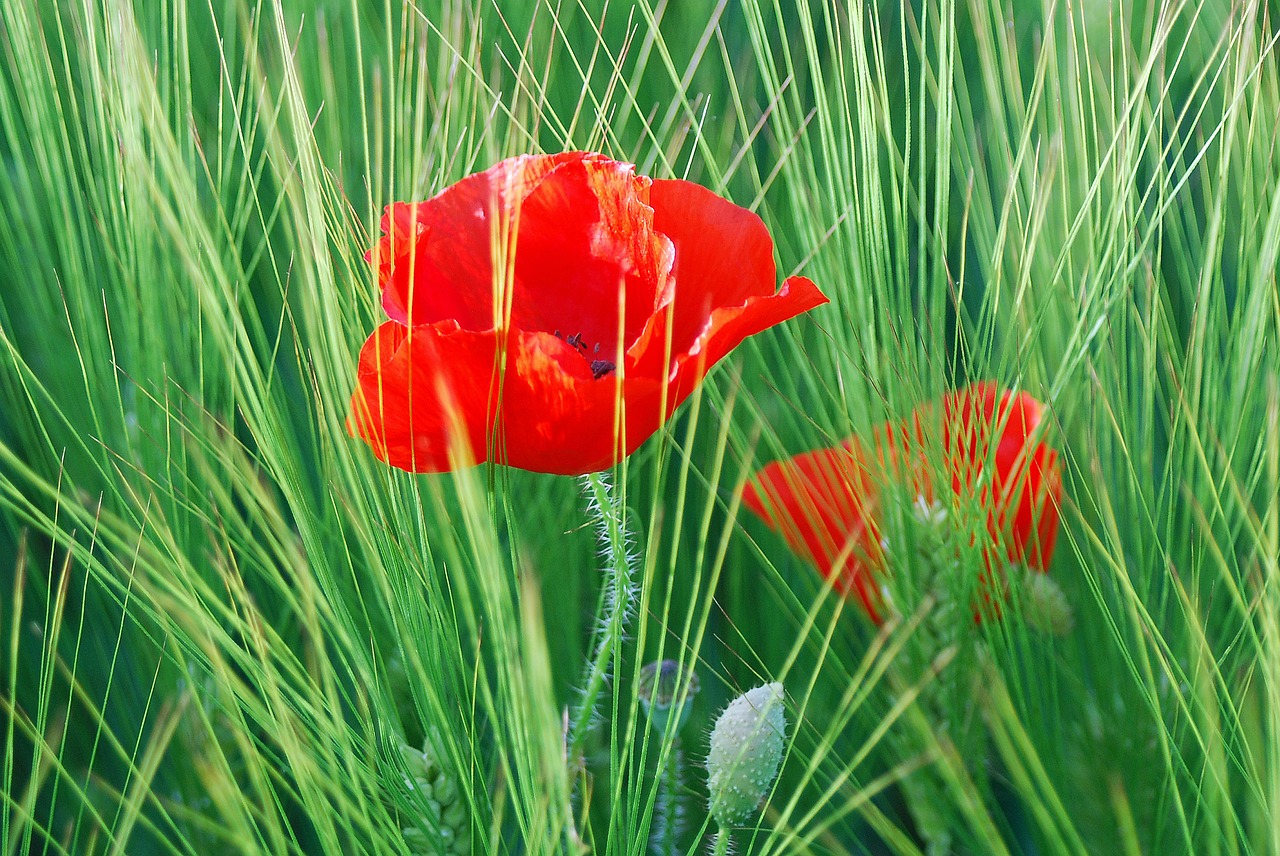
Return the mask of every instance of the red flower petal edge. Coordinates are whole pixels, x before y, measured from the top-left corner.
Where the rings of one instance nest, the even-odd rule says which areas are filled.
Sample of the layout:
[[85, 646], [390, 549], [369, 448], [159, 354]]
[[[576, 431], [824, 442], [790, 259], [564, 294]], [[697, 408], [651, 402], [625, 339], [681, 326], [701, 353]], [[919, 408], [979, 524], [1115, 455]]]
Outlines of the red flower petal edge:
[[716, 362], [749, 336], [828, 301], [807, 277], [791, 277], [777, 290], [772, 240], [759, 217], [690, 182], [637, 177], [632, 166], [597, 154], [571, 153], [514, 157], [452, 185], [427, 202], [389, 205], [382, 222], [383, 236], [370, 256], [379, 277], [388, 322], [381, 325], [362, 347], [348, 428], [388, 464], [410, 471], [444, 471], [486, 460], [539, 472], [577, 474], [604, 469], [622, 460], [661, 427]]
[[[940, 418], [933, 404], [919, 408], [906, 421], [884, 424], [874, 431], [870, 453], [856, 437], [835, 448], [812, 451], [765, 466], [746, 486], [743, 503], [781, 533], [791, 549], [813, 562], [842, 593], [855, 595], [873, 620], [880, 621], [879, 574], [884, 564], [880, 531], [882, 488], [891, 479], [909, 495], [916, 495], [931, 503], [935, 498], [934, 477], [945, 472], [959, 507], [974, 500], [986, 515], [988, 564], [1001, 554], [1042, 573], [1049, 564], [1057, 538], [1062, 485], [1056, 450], [1032, 438], [1044, 415], [1044, 406], [1030, 395], [999, 390], [994, 383], [982, 382], [943, 396]], [[941, 453], [940, 466], [933, 461]]]

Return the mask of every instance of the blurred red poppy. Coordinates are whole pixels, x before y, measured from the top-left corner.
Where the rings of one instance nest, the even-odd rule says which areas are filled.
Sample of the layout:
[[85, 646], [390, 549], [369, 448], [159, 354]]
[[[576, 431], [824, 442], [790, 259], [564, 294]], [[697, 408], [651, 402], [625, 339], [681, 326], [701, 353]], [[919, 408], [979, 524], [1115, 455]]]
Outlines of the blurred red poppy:
[[777, 290], [772, 240], [759, 217], [690, 182], [637, 177], [632, 166], [597, 154], [571, 153], [511, 158], [453, 185], [426, 202], [389, 205], [382, 222], [384, 235], [370, 257], [377, 268], [387, 320], [373, 333], [361, 351], [348, 428], [387, 463], [406, 470], [436, 472], [486, 460], [534, 471], [575, 475], [610, 467], [656, 432], [714, 364], [747, 337], [828, 301], [808, 278], [791, 277]]
[[1032, 437], [1044, 415], [1044, 406], [1028, 394], [1000, 390], [991, 382], [982, 382], [944, 396], [940, 419], [932, 405], [917, 409], [908, 420], [877, 427], [869, 450], [855, 437], [836, 447], [809, 452], [765, 466], [745, 488], [744, 504], [782, 534], [793, 550], [811, 560], [841, 592], [855, 594], [873, 620], [879, 621], [880, 583], [875, 577], [884, 564], [881, 527], [882, 505], [888, 496], [915, 496], [926, 513], [945, 498], [935, 496], [934, 474], [948, 473], [957, 511], [972, 507], [976, 492], [977, 506], [985, 511], [990, 546], [984, 548], [989, 568], [1000, 554], [1042, 572], [1050, 561], [1057, 537], [1062, 486], [1057, 452]]

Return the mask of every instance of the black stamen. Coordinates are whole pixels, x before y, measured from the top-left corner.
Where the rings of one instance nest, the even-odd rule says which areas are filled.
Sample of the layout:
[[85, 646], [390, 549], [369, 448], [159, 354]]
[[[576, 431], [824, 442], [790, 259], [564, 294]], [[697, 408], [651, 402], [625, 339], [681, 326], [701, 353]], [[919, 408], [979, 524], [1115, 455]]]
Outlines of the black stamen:
[[[602, 344], [598, 342], [589, 347], [580, 331], [566, 337], [562, 334], [561, 330], [557, 329], [553, 332], [555, 336], [576, 349], [586, 358], [590, 356], [600, 354]], [[616, 370], [616, 363], [603, 359], [593, 359], [588, 361], [594, 378], [598, 379]]]

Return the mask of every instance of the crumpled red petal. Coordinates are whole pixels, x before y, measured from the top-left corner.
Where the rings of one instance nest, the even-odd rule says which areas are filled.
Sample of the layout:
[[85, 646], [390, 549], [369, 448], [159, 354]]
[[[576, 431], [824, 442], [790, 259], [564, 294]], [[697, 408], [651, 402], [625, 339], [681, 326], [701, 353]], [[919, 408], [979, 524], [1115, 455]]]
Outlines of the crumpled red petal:
[[662, 384], [653, 378], [624, 378], [614, 373], [595, 379], [587, 363], [572, 347], [551, 335], [519, 333], [512, 344], [500, 393], [502, 418], [496, 430], [494, 461], [530, 471], [573, 475], [605, 469], [631, 453], [660, 426], [665, 417], [661, 409]]
[[[703, 351], [698, 358], [704, 372], [745, 337], [778, 322], [765, 320], [771, 316], [782, 320], [829, 301], [810, 281], [801, 277], [791, 278], [777, 294], [772, 241], [760, 217], [719, 197], [699, 185], [679, 180], [655, 180], [650, 190], [655, 228], [673, 242], [676, 260], [665, 288], [656, 295], [653, 316], [630, 348], [628, 364], [633, 370], [653, 375], [661, 374], [671, 357], [690, 356]], [[721, 322], [732, 321], [736, 329], [751, 329], [750, 333], [714, 337], [725, 346], [707, 349], [706, 344]], [[693, 365], [686, 376], [696, 381], [700, 374]]]
[[807, 277], [797, 276], [787, 279], [778, 293], [751, 297], [742, 305], [718, 308], [713, 311], [688, 350], [675, 358], [671, 379], [673, 400], [679, 405], [702, 380], [708, 370], [749, 336], [828, 302], [828, 298]]
[[522, 156], [505, 160], [486, 171], [466, 177], [423, 203], [392, 203], [382, 218], [383, 235], [372, 255], [377, 264], [383, 293], [383, 306], [389, 318], [409, 327], [453, 318], [463, 329], [483, 330], [495, 327], [495, 305], [492, 295], [494, 248], [504, 229], [511, 228], [511, 218], [547, 174], [564, 165], [579, 163], [587, 156], [580, 151], [548, 156]]
[[759, 218], [693, 184], [636, 177], [633, 167], [593, 153], [516, 157], [457, 183], [424, 203], [390, 205], [382, 223], [385, 234], [372, 254], [383, 290], [383, 305], [398, 333], [383, 325], [363, 348], [350, 426], [388, 464], [415, 471], [438, 471], [462, 465], [457, 446], [470, 446], [469, 461], [489, 460], [535, 471], [574, 474], [611, 467], [659, 429], [715, 363], [748, 336], [827, 301], [811, 280], [795, 276], [776, 291], [771, 239]]
[[1057, 451], [1043, 443], [1036, 442], [1028, 453], [1028, 444], [1043, 416], [1043, 405], [1024, 391], [1002, 403], [1001, 409], [994, 417], [993, 424], [1005, 423], [996, 452], [992, 490], [997, 499], [989, 519], [989, 527], [993, 534], [1009, 533], [1005, 547], [1010, 557], [1036, 570], [1045, 570], [1054, 550], [1059, 530], [1059, 509], [1062, 498], [1062, 477]]
[[1045, 408], [1029, 394], [1004, 392], [989, 381], [944, 395], [940, 408], [925, 404], [905, 420], [876, 427], [871, 452], [863, 452], [855, 438], [834, 449], [819, 450], [767, 465], [748, 485], [743, 502], [781, 533], [792, 550], [812, 561], [825, 575], [838, 574], [839, 587], [849, 589], [848, 579], [873, 620], [877, 620], [877, 589], [870, 581], [882, 566], [876, 517], [883, 485], [889, 481], [930, 503], [935, 499], [934, 473], [945, 473], [958, 500], [948, 505], [954, 512], [983, 514], [976, 527], [987, 531], [991, 541], [983, 549], [990, 572], [1001, 555], [1043, 572], [1051, 559], [1058, 532], [1062, 482], [1056, 451], [1035, 437]]
[[743, 504], [780, 532], [793, 551], [809, 560], [831, 579], [837, 592], [856, 594], [871, 617], [877, 618], [878, 591], [872, 572], [880, 560], [879, 536], [875, 522], [880, 505], [861, 447], [854, 445], [815, 450], [767, 465], [744, 487]]
[[393, 466], [410, 471], [442, 472], [468, 465], [484, 457], [488, 424], [492, 421], [489, 405], [498, 349], [495, 334], [461, 330], [453, 320], [409, 329], [391, 320], [380, 325], [361, 350], [348, 430], [368, 442], [377, 457]]
[[635, 176], [632, 167], [603, 158], [566, 163], [548, 173], [525, 200], [518, 214], [519, 238], [514, 259], [515, 273], [509, 326], [520, 330], [552, 332], [558, 329], [565, 336], [582, 336], [590, 350], [616, 362], [620, 343], [633, 341], [654, 311], [654, 292], [668, 276], [674, 259], [671, 241], [653, 229], [654, 214], [648, 203], [650, 179]]
[[[395, 467], [418, 472], [441, 472], [488, 460], [542, 473], [577, 474], [604, 469], [633, 451], [659, 427], [665, 416], [661, 406], [662, 384], [652, 379], [597, 378], [573, 347], [549, 334], [518, 333], [511, 337], [503, 366], [495, 334], [459, 330], [449, 323], [408, 328], [389, 322], [381, 325], [362, 350], [357, 389], [353, 397], [350, 431], [368, 442], [378, 457]], [[501, 383], [495, 381], [501, 364]]]

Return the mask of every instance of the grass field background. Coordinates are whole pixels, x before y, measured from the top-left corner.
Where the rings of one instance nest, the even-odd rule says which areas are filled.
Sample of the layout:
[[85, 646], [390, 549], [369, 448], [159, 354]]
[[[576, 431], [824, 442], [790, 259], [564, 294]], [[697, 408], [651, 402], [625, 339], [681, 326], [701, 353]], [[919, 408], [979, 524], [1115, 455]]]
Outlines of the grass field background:
[[[715, 715], [739, 692], [775, 680], [787, 688], [787, 752], [764, 808], [731, 836], [740, 853], [1280, 853], [1280, 126], [1277, 3], [960, 0], [898, 2], [347, 2], [320, 0], [7, 0], [0, 16], [0, 672], [0, 843], [7, 853], [701, 852], [713, 845], [702, 762]], [[360, 344], [383, 316], [367, 251], [386, 203], [420, 199], [511, 154], [597, 149], [652, 176], [689, 178], [762, 215], [776, 242], [780, 274], [809, 275], [832, 303], [751, 339], [731, 354], [660, 434], [608, 476], [622, 515], [603, 552], [586, 482], [492, 467], [418, 477], [386, 468], [344, 430]], [[1046, 401], [1065, 472], [1062, 532], [1050, 571], [1075, 619], [1062, 636], [1036, 630], [1014, 604], [997, 622], [937, 621], [924, 604], [880, 628], [826, 590], [819, 575], [740, 505], [742, 485], [767, 460], [840, 441], [982, 377]], [[629, 616], [579, 765], [566, 763], [564, 729], [613, 606], [606, 593], [625, 567]], [[701, 688], [684, 729], [650, 729], [635, 692], [641, 666], [666, 657], [697, 670]], [[906, 506], [886, 522], [891, 544], [911, 539]], [[965, 550], [956, 577], [971, 586], [983, 559]], [[891, 560], [891, 574], [910, 575], [911, 550]]]

